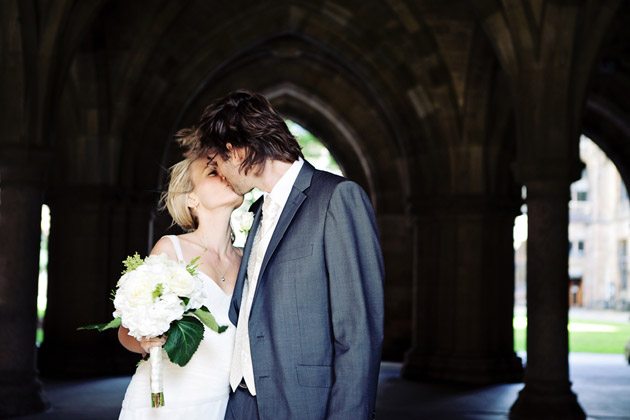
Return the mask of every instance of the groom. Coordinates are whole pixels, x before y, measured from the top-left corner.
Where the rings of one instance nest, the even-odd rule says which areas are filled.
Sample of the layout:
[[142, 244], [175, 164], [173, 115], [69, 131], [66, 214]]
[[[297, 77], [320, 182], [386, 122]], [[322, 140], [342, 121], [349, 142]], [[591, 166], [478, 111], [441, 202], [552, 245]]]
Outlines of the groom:
[[205, 109], [198, 128], [201, 147], [208, 152], [209, 163], [216, 164], [219, 172], [237, 193], [243, 195], [257, 187], [266, 193], [250, 209], [256, 216], [246, 242], [229, 315], [237, 329], [230, 379], [232, 391], [225, 419], [330, 420], [373, 419], [383, 334], [383, 262], [374, 214], [368, 197], [358, 185], [344, 178], [316, 169], [303, 159], [300, 147], [279, 115], [262, 95], [237, 90]]

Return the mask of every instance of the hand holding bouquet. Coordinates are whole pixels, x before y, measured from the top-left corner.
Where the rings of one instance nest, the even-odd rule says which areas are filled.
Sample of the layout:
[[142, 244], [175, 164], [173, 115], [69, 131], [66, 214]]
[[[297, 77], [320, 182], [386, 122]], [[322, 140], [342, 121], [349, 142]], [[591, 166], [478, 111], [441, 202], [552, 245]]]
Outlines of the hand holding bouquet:
[[[195, 264], [199, 257], [187, 265], [171, 260], [166, 254], [152, 255], [142, 260], [137, 253], [123, 262], [126, 268], [117, 284], [117, 289], [114, 293], [114, 320], [106, 324], [90, 325], [79, 329], [96, 329], [100, 331], [121, 326], [129, 329], [129, 334], [137, 339], [157, 337], [166, 334], [167, 338], [163, 347], [172, 363], [182, 366], [186, 365], [199, 346], [204, 334], [204, 324], [214, 331], [220, 333], [228, 327], [218, 325], [211, 313], [203, 304], [205, 298], [202, 280], [197, 276]], [[150, 351], [151, 373], [152, 407], [164, 406], [164, 399], [162, 385], [162, 353], [160, 347], [152, 347]]]

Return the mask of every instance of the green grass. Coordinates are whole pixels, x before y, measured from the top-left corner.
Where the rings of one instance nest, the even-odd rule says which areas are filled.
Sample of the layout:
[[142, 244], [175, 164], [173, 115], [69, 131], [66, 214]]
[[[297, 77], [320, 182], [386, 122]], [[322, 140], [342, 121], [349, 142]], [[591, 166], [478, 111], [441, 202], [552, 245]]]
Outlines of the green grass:
[[42, 328], [37, 328], [36, 335], [36, 345], [39, 347], [43, 341], [44, 333]]
[[[623, 354], [625, 345], [630, 338], [630, 323], [619, 323], [603, 322], [588, 320], [570, 319], [569, 324], [569, 344], [570, 352]], [[519, 351], [526, 350], [525, 328], [527, 320], [522, 316], [518, 316], [514, 318], [514, 333], [515, 351]]]

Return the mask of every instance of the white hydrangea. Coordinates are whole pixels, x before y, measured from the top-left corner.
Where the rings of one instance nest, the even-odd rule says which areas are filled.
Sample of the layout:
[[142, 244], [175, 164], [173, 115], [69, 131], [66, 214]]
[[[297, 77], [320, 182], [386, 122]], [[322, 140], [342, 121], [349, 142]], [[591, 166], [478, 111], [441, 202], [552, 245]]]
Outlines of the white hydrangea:
[[190, 275], [184, 264], [172, 260], [165, 254], [146, 257], [144, 263], [132, 271], [125, 273], [119, 281], [114, 301], [115, 311], [112, 316], [121, 318], [122, 325], [130, 330], [129, 334], [135, 338], [160, 336], [168, 330], [172, 322], [181, 318], [187, 310], [193, 310], [203, 306], [205, 297], [202, 280], [197, 276]]

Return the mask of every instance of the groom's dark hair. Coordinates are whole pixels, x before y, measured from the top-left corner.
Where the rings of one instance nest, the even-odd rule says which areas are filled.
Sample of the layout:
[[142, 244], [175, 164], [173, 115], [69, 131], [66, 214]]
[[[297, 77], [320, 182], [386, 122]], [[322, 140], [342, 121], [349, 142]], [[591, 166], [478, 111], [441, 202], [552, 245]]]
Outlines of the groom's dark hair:
[[303, 157], [301, 149], [296, 139], [291, 133], [283, 119], [263, 95], [244, 90], [239, 90], [231, 93], [207, 107], [203, 113], [196, 131], [202, 153], [207, 153], [212, 150], [220, 155], [224, 159], [228, 159], [230, 152], [226, 146], [229, 142], [233, 147], [246, 149], [247, 155], [240, 168], [246, 175], [251, 169], [257, 170], [266, 159], [277, 160], [291, 163]]

